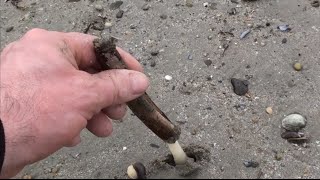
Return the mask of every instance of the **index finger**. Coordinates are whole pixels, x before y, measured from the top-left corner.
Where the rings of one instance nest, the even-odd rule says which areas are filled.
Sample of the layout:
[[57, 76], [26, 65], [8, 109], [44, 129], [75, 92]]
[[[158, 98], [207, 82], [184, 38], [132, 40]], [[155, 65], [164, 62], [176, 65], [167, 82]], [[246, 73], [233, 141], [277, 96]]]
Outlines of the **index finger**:
[[[65, 39], [67, 44], [74, 56], [77, 63], [79, 67], [79, 69], [98, 68], [100, 67], [98, 61], [97, 63], [93, 44], [93, 40], [98, 38], [94, 36], [81, 33], [71, 32], [72, 33], [68, 33], [64, 34]], [[130, 54], [119, 47], [117, 47], [117, 49], [123, 60], [129, 69], [138, 71], [143, 72], [143, 69], [140, 63], [131, 55]]]

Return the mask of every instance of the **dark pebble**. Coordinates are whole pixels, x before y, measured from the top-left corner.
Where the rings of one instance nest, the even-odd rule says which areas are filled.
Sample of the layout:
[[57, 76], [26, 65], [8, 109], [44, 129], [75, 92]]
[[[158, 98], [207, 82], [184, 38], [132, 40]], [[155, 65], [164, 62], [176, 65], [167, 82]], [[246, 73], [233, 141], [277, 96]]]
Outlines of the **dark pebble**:
[[283, 38], [282, 41], [283, 44], [287, 43], [287, 38]]
[[205, 60], [204, 63], [208, 66], [210, 66], [212, 63], [212, 61], [210, 60]]
[[245, 95], [248, 91], [249, 89], [248, 88], [249, 82], [246, 80], [242, 80], [234, 78], [232, 78], [231, 81], [232, 84], [234, 89], [235, 94], [239, 95], [240, 96]]
[[160, 148], [160, 146], [156, 144], [151, 143], [150, 146], [154, 148]]
[[151, 67], [155, 67], [156, 65], [156, 64], [155, 60], [150, 60], [150, 65]]
[[311, 2], [311, 6], [315, 7], [319, 7], [320, 5], [320, 4], [319, 0], [315, 0]]
[[255, 168], [259, 167], [259, 163], [251, 160], [250, 161], [246, 161], [243, 163], [248, 169], [250, 167]]
[[161, 14], [160, 17], [162, 19], [167, 19], [167, 15], [163, 14]]
[[149, 10], [150, 6], [147, 4], [145, 4], [142, 6], [142, 10], [146, 11]]
[[110, 9], [113, 10], [120, 8], [120, 7], [123, 3], [123, 1], [117, 1], [110, 4]]
[[212, 76], [208, 76], [206, 77], [207, 81], [211, 81], [212, 80]]
[[117, 14], [116, 13], [116, 18], [122, 18], [124, 13], [124, 11], [123, 10], [119, 10]]
[[237, 14], [237, 12], [236, 8], [231, 8], [227, 11], [229, 15], [233, 15]]
[[67, 2], [79, 2], [81, 0], [70, 0]]
[[157, 56], [159, 53], [159, 51], [157, 50], [153, 50], [149, 53], [153, 56]]
[[14, 26], [9, 26], [11, 27], [7, 27], [5, 31], [8, 32], [12, 31], [14, 28]]

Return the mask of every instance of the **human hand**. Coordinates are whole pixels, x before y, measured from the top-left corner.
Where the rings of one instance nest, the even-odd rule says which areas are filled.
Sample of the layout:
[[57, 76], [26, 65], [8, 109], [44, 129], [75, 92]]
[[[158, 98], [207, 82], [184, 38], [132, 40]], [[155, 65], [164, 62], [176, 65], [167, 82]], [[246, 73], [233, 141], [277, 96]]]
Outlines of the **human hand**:
[[131, 70], [110, 70], [100, 72], [100, 67], [96, 61], [92, 42], [95, 37], [79, 33], [66, 33], [34, 29], [25, 34], [21, 39], [8, 45], [2, 52], [0, 61], [1, 77], [0, 85], [1, 105], [0, 117], [4, 128], [6, 140], [6, 150], [1, 177], [12, 177], [22, 170], [24, 166], [31, 164], [45, 158], [61, 148], [75, 146], [80, 142], [80, 132], [86, 128], [98, 137], [105, 137], [110, 135], [112, 131], [112, 123], [110, 119], [120, 119], [125, 115], [126, 109], [125, 103], [138, 97], [144, 93], [149, 85], [148, 78], [142, 73], [142, 66], [130, 55], [118, 47], [120, 54]]

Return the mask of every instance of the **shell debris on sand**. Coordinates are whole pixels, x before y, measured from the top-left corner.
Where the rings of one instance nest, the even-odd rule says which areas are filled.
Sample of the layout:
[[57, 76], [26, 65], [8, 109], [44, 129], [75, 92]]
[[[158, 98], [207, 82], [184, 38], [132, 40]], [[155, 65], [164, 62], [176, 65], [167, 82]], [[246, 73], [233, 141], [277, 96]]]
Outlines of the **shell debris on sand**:
[[168, 81], [172, 80], [172, 76], [168, 75], [167, 76], [166, 74], [165, 79]]

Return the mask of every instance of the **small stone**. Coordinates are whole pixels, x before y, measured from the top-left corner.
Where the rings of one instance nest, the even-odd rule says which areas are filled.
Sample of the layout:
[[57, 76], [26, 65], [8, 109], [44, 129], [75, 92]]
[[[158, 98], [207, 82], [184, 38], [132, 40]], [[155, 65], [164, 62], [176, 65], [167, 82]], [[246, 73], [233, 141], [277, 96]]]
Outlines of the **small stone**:
[[127, 150], [127, 147], [123, 147], [123, 151]]
[[282, 44], [288, 43], [287, 42], [287, 38], [283, 38], [282, 40]]
[[237, 14], [237, 12], [236, 8], [229, 8], [231, 9], [227, 9], [229, 10], [227, 11], [229, 15], [233, 15]]
[[311, 2], [311, 6], [314, 7], [319, 7], [320, 5], [320, 4], [319, 0], [314, 0]]
[[191, 54], [188, 55], [188, 60], [192, 60], [193, 58]]
[[271, 115], [273, 112], [272, 107], [267, 107], [266, 110], [267, 113]]
[[149, 53], [153, 56], [157, 56], [159, 54], [159, 50], [153, 50]]
[[232, 3], [238, 4], [239, 3], [238, 0], [231, 0]]
[[168, 81], [172, 80], [172, 76], [168, 75], [167, 76], [166, 74], [165, 79]]
[[247, 27], [252, 28], [253, 26], [253, 24], [249, 23], [248, 22]]
[[122, 18], [124, 13], [124, 11], [123, 10], [119, 10], [116, 15], [116, 18]]
[[160, 17], [162, 19], [167, 19], [167, 15], [163, 14], [161, 14]]
[[208, 66], [210, 66], [212, 63], [212, 61], [210, 60], [205, 60], [204, 63]]
[[51, 169], [51, 173], [54, 173], [55, 174], [59, 172], [60, 168], [59, 167], [55, 167]]
[[192, 0], [186, 0], [186, 6], [188, 7], [192, 7], [193, 5]]
[[210, 34], [208, 37], [208, 40], [212, 40], [213, 38]]
[[98, 11], [102, 11], [103, 9], [102, 5], [101, 4], [97, 4], [96, 6], [95, 4], [95, 9]]
[[142, 6], [142, 10], [146, 11], [149, 10], [150, 7], [147, 3]]
[[132, 24], [130, 24], [130, 29], [136, 29], [136, 25]]
[[155, 67], [156, 65], [156, 64], [155, 60], [150, 60], [150, 65], [151, 67]]
[[205, 7], [208, 7], [209, 3], [207, 2], [203, 3], [204, 8]]
[[246, 161], [243, 163], [248, 169], [249, 167], [256, 168], [259, 166], [259, 163], [251, 160], [247, 161]]
[[290, 131], [298, 131], [306, 126], [306, 120], [302, 115], [298, 114], [291, 114], [289, 115], [282, 120], [282, 127], [287, 130]]
[[117, 1], [110, 4], [110, 9], [113, 10], [120, 8], [120, 7], [123, 3], [123, 1]]
[[302, 68], [302, 67], [301, 63], [296, 63], [294, 64], [294, 68], [296, 71], [300, 71]]
[[110, 22], [105, 22], [105, 28], [109, 28], [112, 27], [112, 23]]
[[14, 26], [10, 26], [8, 27], [7, 27], [5, 31], [8, 32], [12, 31], [14, 28]]
[[24, 174], [23, 179], [32, 179], [32, 176], [30, 175], [25, 175]]
[[150, 146], [154, 148], [160, 148], [160, 146], [156, 144], [151, 143]]
[[263, 40], [260, 44], [263, 48], [266, 44]]
[[277, 152], [274, 157], [277, 161], [281, 161], [283, 158], [281, 154]]
[[249, 89], [248, 88], [249, 82], [246, 80], [242, 80], [234, 78], [232, 78], [231, 81], [232, 84], [234, 89], [235, 94], [240, 95], [238, 96], [242, 96], [245, 95], [248, 91]]

